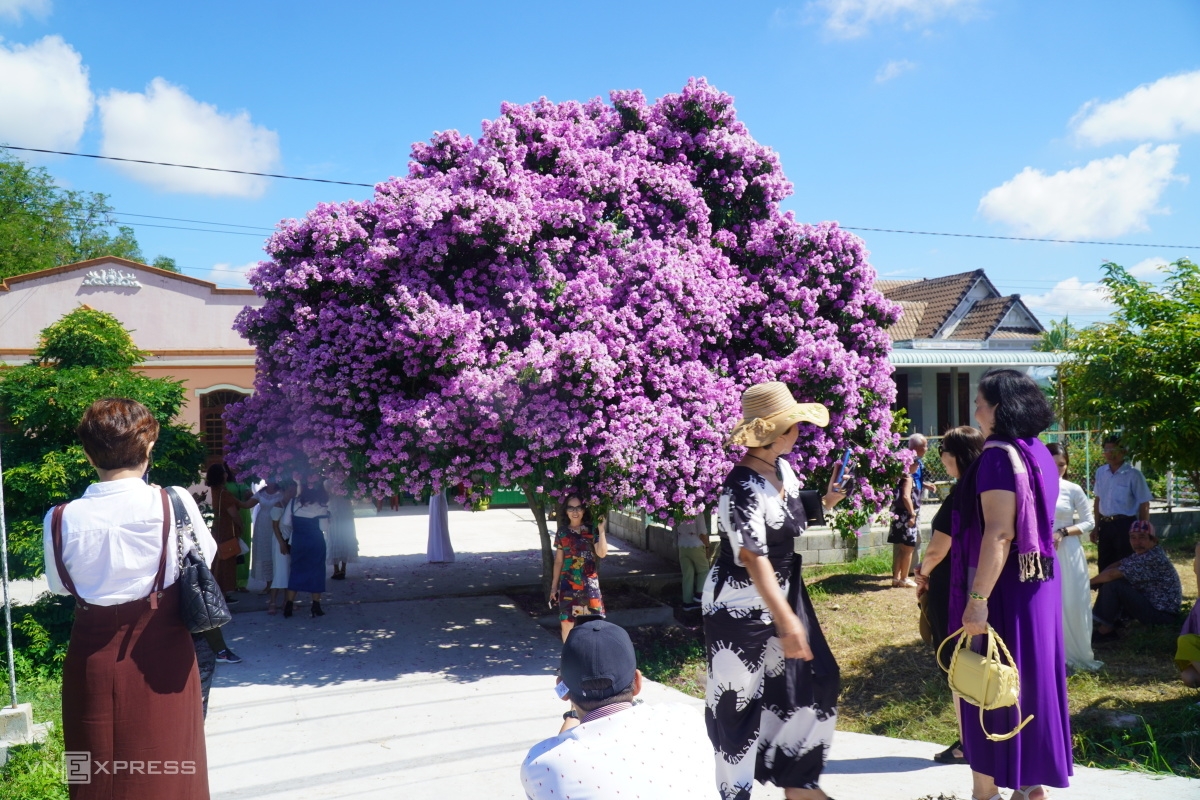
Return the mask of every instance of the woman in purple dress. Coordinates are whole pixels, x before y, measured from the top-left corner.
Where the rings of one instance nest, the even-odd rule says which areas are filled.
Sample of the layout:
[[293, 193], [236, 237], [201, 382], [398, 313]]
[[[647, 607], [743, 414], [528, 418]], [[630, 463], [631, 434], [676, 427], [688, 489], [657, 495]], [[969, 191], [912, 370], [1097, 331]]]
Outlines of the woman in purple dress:
[[[975, 636], [975, 649], [981, 652], [989, 623], [1008, 646], [1020, 676], [1020, 709], [1034, 719], [1012, 739], [996, 742], [987, 740], [974, 707], [962, 705], [963, 751], [972, 769], [974, 800], [997, 800], [999, 786], [1014, 789], [1013, 800], [1041, 800], [1049, 796], [1044, 787], [1066, 787], [1073, 772], [1062, 625], [1061, 592], [1053, 534], [1053, 521], [1058, 492], [1058, 475], [1054, 459], [1037, 437], [1053, 421], [1053, 411], [1033, 379], [1014, 370], [991, 370], [980, 381], [974, 416], [987, 438], [982, 455], [969, 469], [957, 494], [952, 526], [950, 619], [961, 619], [966, 632]], [[1020, 722], [1016, 706], [984, 712], [984, 725], [991, 732], [1009, 732]]]

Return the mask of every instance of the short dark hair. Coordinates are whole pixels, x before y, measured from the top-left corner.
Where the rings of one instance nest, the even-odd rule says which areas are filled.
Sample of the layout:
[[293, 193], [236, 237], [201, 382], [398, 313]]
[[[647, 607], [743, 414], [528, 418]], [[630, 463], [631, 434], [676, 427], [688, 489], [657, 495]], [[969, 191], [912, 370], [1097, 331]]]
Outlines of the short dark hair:
[[97, 468], [107, 470], [126, 469], [136, 467], [146, 462], [149, 450], [158, 439], [160, 428], [159, 422], [142, 403], [127, 398], [105, 398], [96, 401], [86, 410], [77, 429], [77, 434], [85, 451]]
[[1011, 438], [1024, 438], [1035, 437], [1050, 426], [1054, 419], [1054, 412], [1046, 396], [1034, 381], [1027, 375], [1012, 369], [997, 369], [988, 371], [980, 380], [978, 387], [980, 393], [989, 404], [996, 407], [992, 433]]
[[322, 482], [318, 482], [317, 484], [309, 486], [305, 486], [298, 495], [297, 500], [300, 505], [313, 504], [324, 505], [328, 504], [329, 498], [328, 492], [324, 487]]
[[1109, 433], [1102, 439], [1102, 446], [1111, 444], [1121, 446], [1121, 433]]
[[[586, 713], [607, 705], [624, 702], [631, 702], [633, 698], [633, 686], [631, 685], [620, 692], [604, 699], [596, 700], [588, 700], [571, 697], [572, 702]], [[603, 679], [587, 680], [583, 681], [581, 688], [587, 691], [602, 691], [610, 689], [613, 682], [608, 678]]]
[[1047, 449], [1052, 456], [1056, 456], [1061, 455], [1066, 463], [1069, 465], [1070, 461], [1069, 454], [1066, 445], [1058, 442], [1053, 442], [1046, 445]]
[[207, 471], [204, 482], [207, 487], [216, 487], [225, 485], [228, 478], [227, 472], [222, 464], [217, 463], [210, 466]]
[[944, 435], [941, 442], [942, 452], [950, 453], [955, 460], [960, 476], [965, 475], [967, 470], [981, 454], [986, 439], [979, 430], [971, 426], [960, 426], [948, 430]]

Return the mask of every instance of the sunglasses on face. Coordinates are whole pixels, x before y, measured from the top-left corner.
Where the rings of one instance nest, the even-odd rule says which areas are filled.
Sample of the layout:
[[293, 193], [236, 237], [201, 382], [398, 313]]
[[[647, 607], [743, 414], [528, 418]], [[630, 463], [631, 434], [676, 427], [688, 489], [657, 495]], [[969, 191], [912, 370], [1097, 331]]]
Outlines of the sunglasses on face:
[[565, 510], [569, 513], [576, 512], [582, 512], [584, 507], [581, 505], [567, 505]]

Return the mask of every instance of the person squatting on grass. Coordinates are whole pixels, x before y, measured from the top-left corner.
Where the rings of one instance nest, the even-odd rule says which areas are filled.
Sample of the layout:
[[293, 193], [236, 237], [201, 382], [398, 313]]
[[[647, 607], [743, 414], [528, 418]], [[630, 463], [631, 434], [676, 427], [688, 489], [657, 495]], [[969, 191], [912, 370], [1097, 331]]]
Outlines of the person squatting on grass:
[[550, 600], [558, 604], [562, 639], [565, 643], [576, 617], [596, 615], [604, 617], [605, 611], [597, 573], [596, 560], [606, 558], [608, 550], [604, 519], [597, 521], [593, 534], [590, 511], [583, 500], [583, 492], [573, 491], [566, 497], [558, 510], [555, 540], [555, 556]]
[[696, 798], [712, 796], [710, 746], [705, 736], [701, 715], [695, 708], [675, 703], [644, 704], [635, 699], [644, 685], [631, 640], [623, 628], [595, 617], [579, 617], [563, 644], [557, 688], [560, 697], [571, 704], [558, 734], [532, 747], [520, 769], [522, 784], [529, 800], [589, 800], [633, 798]]
[[[1192, 688], [1200, 688], [1200, 599], [1197, 599], [1179, 635], [1175, 660], [1182, 682]], [[1196, 546], [1193, 568], [1196, 575], [1197, 585], [1200, 586], [1200, 541]]]
[[1115, 626], [1124, 615], [1148, 625], [1171, 624], [1177, 620], [1182, 605], [1182, 586], [1177, 570], [1159, 544], [1153, 524], [1140, 521], [1133, 522], [1128, 533], [1131, 554], [1106, 568], [1091, 580], [1091, 587], [1099, 590], [1092, 614], [1095, 622], [1094, 641], [1108, 641], [1117, 638]]
[[[958, 619], [979, 649], [990, 625], [1009, 648], [1020, 679], [1021, 714], [1034, 716], [1031, 722], [1011, 739], [996, 742], [987, 739], [978, 719], [978, 709], [959, 700], [964, 753], [972, 770], [974, 800], [997, 800], [1000, 786], [1013, 789], [1014, 800], [1041, 800], [1048, 796], [1044, 786], [1066, 787], [1073, 772], [1071, 734], [1067, 698], [1065, 652], [1062, 631], [1062, 598], [1052, 523], [1059, 494], [1057, 466], [1045, 445], [1036, 437], [1053, 422], [1053, 411], [1037, 384], [1025, 374], [1009, 369], [991, 370], [980, 379], [974, 416], [987, 439], [982, 454], [967, 470], [956, 493], [951, 550], [951, 625]], [[1015, 706], [987, 711], [982, 715], [987, 731], [1008, 732], [1021, 722]]]
[[[186, 553], [196, 548], [189, 536], [179, 541], [167, 490], [148, 485], [144, 480], [160, 425], [145, 406], [131, 399], [109, 398], [96, 401], [86, 411], [77, 430], [85, 455], [99, 477], [78, 499], [52, 509], [44, 520], [44, 547], [50, 591], [76, 597], [75, 616], [63, 669], [62, 718], [65, 751], [88, 754], [88, 783], [72, 782], [68, 788], [72, 800], [120, 798], [173, 798], [177, 800], [207, 800], [209, 793], [201, 688], [196, 651], [179, 607], [179, 547]], [[189, 517], [205, 563], [213, 563], [218, 549], [190, 493], [174, 486]], [[142, 764], [143, 770], [115, 769], [116, 764]], [[72, 776], [83, 765], [75, 761]]]

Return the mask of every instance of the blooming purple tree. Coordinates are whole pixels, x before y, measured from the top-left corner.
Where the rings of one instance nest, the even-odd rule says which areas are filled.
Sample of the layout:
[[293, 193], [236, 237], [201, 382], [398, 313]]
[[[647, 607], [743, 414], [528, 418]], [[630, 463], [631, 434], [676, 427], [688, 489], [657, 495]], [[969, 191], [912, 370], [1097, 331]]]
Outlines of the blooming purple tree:
[[799, 473], [818, 481], [843, 445], [856, 451], [857, 502], [874, 505], [887, 499], [894, 469], [888, 327], [899, 309], [873, 289], [874, 274], [860, 240], [831, 223], [803, 225], [778, 207], [791, 190], [774, 152], [756, 142], [736, 116], [731, 97], [693, 78], [682, 91], [649, 104], [638, 91], [612, 92], [610, 106], [602, 101], [505, 105], [476, 141], [450, 130], [414, 147], [408, 176], [381, 183], [370, 201], [320, 205], [304, 219], [287, 221], [268, 243], [271, 258], [251, 272], [251, 282], [267, 302], [242, 313], [237, 327], [258, 349], [257, 393], [228, 412], [238, 466], [265, 474], [303, 461], [348, 486], [370, 492], [459, 487], [460, 500], [479, 500], [499, 486], [522, 486], [539, 522], [547, 576], [552, 555], [543, 504], [575, 485], [601, 506], [632, 504], [663, 520], [696, 514], [712, 502], [731, 462], [723, 440], [739, 415], [739, 392], [756, 381], [785, 380], [801, 401], [822, 401], [832, 409], [829, 428], [804, 430], [794, 461]]

